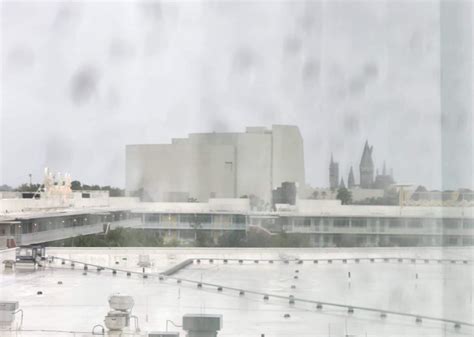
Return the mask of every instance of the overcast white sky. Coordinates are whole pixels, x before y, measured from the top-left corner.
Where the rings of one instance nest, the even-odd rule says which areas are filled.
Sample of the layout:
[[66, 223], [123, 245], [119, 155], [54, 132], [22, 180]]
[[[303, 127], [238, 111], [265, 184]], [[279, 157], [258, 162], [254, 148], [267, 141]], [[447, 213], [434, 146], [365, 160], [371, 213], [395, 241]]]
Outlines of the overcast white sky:
[[114, 2], [2, 2], [1, 16], [2, 22], [1, 48], [2, 74], [0, 184], [16, 185], [28, 181], [28, 173], [33, 173], [33, 180], [40, 183], [45, 165], [55, 171], [70, 172], [74, 179], [93, 184], [124, 186], [125, 144], [169, 142], [172, 137], [183, 137], [192, 132], [219, 131], [243, 131], [246, 126], [270, 126], [274, 124], [297, 124], [304, 138], [307, 182], [314, 186], [328, 186], [328, 164], [331, 150], [339, 164], [346, 181], [351, 163], [358, 179], [358, 164], [366, 138], [374, 146], [374, 159], [379, 168], [386, 159], [388, 167], [393, 167], [396, 181], [420, 184], [433, 188], [440, 188], [439, 7], [438, 1], [381, 1], [332, 1], [324, 3], [312, 1]]

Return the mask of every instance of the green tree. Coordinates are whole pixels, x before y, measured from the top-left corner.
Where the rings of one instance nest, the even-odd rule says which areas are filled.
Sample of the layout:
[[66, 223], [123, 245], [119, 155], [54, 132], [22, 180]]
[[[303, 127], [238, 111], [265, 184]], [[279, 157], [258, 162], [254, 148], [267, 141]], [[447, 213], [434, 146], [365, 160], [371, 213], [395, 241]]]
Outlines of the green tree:
[[108, 186], [104, 186], [100, 188], [100, 189], [104, 191], [109, 191], [109, 196], [112, 197], [121, 197], [125, 195], [125, 191], [122, 189], [115, 187]]
[[21, 192], [35, 192], [39, 190], [42, 186], [41, 184], [31, 184], [33, 185], [27, 184], [22, 184], [16, 188], [16, 191]]
[[195, 213], [192, 217], [191, 221], [190, 226], [194, 231], [195, 237], [195, 242], [196, 246], [201, 247], [209, 247], [213, 246], [213, 242], [212, 238], [209, 233], [206, 232], [203, 228], [196, 214]]
[[218, 246], [223, 247], [241, 247], [245, 245], [245, 232], [243, 231], [226, 231], [225, 233], [221, 235], [218, 239]]
[[71, 189], [75, 191], [78, 190], [82, 190], [82, 186], [80, 181], [75, 180], [71, 182]]
[[336, 198], [340, 200], [343, 205], [347, 205], [351, 203], [352, 201], [352, 194], [347, 188], [343, 187], [342, 187], [338, 189], [338, 190]]
[[0, 185], [0, 191], [11, 191], [13, 190], [12, 187], [8, 186], [10, 185], [2, 184], [4, 185]]
[[310, 197], [310, 199], [318, 199], [319, 197], [319, 191], [315, 190], [315, 192], [314, 190]]

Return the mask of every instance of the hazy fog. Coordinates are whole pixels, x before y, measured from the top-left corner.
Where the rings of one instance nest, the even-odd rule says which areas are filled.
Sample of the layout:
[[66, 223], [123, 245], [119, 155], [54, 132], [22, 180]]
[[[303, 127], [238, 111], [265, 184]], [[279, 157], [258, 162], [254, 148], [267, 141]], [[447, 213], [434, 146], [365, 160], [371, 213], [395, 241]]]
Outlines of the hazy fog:
[[125, 144], [169, 142], [172, 137], [182, 137], [191, 132], [216, 131], [243, 131], [246, 125], [297, 124], [305, 140], [306, 178], [312, 186], [327, 186], [330, 152], [338, 160], [345, 180], [351, 163], [358, 182], [358, 166], [365, 138], [374, 146], [374, 160], [380, 169], [385, 158], [388, 168], [393, 167], [396, 181], [423, 184], [436, 189], [440, 187], [439, 6], [438, 1], [328, 1], [323, 4], [314, 1], [136, 2], [25, 2], [3, 1], [1, 47], [2, 68], [0, 183], [14, 185], [27, 181], [29, 172], [33, 173], [33, 180], [40, 181], [43, 167], [48, 166], [56, 171], [67, 172], [83, 182], [124, 186]]

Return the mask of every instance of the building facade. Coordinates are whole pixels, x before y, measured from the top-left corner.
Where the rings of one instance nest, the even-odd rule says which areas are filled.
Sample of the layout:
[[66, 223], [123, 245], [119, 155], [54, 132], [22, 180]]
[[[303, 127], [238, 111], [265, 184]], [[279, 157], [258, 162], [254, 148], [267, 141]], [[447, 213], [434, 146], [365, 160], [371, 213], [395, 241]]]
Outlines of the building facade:
[[303, 140], [297, 126], [273, 125], [271, 130], [260, 127], [248, 127], [244, 133], [204, 133], [190, 134], [188, 138], [173, 139], [171, 144], [126, 145], [126, 189], [129, 194], [141, 190], [151, 201], [186, 201], [191, 198], [200, 201], [206, 201], [211, 198], [236, 198], [253, 195], [266, 201], [271, 201], [271, 191], [285, 182], [292, 182], [303, 185], [305, 180]]
[[[247, 235], [249, 231], [258, 230], [265, 233], [269, 236], [281, 233], [302, 238], [303, 245], [324, 247], [343, 246], [472, 246], [474, 231], [474, 209], [471, 205], [464, 207], [418, 206], [373, 206], [343, 205], [337, 200], [297, 200], [294, 206], [266, 212], [251, 210], [249, 199], [209, 199], [206, 203], [192, 202], [185, 203], [173, 202], [140, 202], [137, 198], [110, 198], [108, 206], [96, 207], [75, 207], [52, 210], [47, 207], [0, 214], [0, 246], [13, 246], [8, 243], [13, 241], [15, 245], [41, 244], [73, 237], [101, 233], [120, 227], [137, 229], [158, 233], [165, 238], [174, 238], [186, 241], [195, 241], [198, 232], [205, 232], [215, 241], [225, 233], [238, 232], [243, 235]], [[35, 204], [37, 200], [29, 199], [30, 206]]]

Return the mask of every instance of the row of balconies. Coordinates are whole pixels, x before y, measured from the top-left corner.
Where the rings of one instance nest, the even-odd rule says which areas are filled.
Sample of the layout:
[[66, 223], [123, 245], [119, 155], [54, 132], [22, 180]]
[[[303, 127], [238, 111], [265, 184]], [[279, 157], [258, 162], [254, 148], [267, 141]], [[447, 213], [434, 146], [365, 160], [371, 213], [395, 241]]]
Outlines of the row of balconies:
[[474, 230], [471, 228], [468, 229], [460, 228], [455, 229], [434, 227], [435, 228], [415, 227], [394, 227], [370, 226], [360, 227], [348, 226], [344, 227], [332, 226], [309, 226], [287, 225], [283, 225], [282, 228], [284, 231], [296, 233], [343, 233], [366, 234], [403, 234], [426, 235], [474, 235]]
[[247, 230], [247, 224], [243, 223], [244, 224], [228, 223], [201, 223], [197, 225], [193, 223], [185, 222], [172, 223], [170, 222], [163, 222], [146, 222], [142, 224], [141, 228], [154, 229], [171, 229], [194, 230], [196, 229], [201, 230]]

